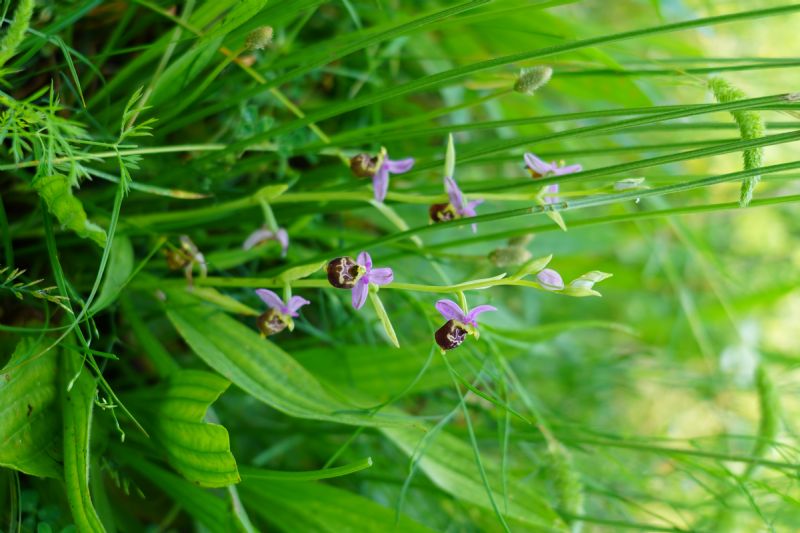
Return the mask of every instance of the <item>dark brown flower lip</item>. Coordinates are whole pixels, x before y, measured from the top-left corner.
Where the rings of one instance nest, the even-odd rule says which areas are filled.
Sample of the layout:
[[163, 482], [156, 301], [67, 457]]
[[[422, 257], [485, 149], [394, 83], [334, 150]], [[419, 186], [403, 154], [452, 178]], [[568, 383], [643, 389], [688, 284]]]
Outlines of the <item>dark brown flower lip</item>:
[[188, 253], [181, 249], [169, 249], [165, 251], [168, 268], [171, 270], [178, 270], [187, 266], [192, 260], [191, 256]]
[[452, 319], [447, 321], [444, 325], [435, 332], [435, 339], [440, 348], [445, 351], [454, 349], [461, 345], [466, 338], [470, 333], [466, 326], [458, 321]]
[[354, 176], [361, 178], [369, 178], [375, 175], [378, 171], [379, 157], [364, 153], [360, 153], [350, 159], [350, 168]]
[[287, 320], [280, 312], [274, 309], [270, 309], [257, 317], [256, 322], [259, 331], [265, 336], [269, 336], [282, 332], [287, 326]]
[[434, 204], [429, 207], [429, 216], [431, 221], [436, 222], [442, 222], [452, 220], [459, 217], [450, 203], [440, 203], [438, 204]]
[[352, 257], [337, 257], [329, 262], [326, 269], [329, 283], [335, 288], [350, 289], [354, 287], [363, 274], [363, 270]]

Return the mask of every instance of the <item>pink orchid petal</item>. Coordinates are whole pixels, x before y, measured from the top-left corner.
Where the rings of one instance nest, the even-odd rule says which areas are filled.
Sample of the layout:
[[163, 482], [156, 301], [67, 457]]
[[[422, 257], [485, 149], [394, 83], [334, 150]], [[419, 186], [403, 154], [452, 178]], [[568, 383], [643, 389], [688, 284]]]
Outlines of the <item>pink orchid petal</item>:
[[370, 254], [365, 251], [361, 251], [357, 257], [357, 263], [362, 266], [366, 268], [367, 272], [371, 271], [372, 267], [372, 262]]
[[539, 174], [544, 176], [549, 172], [553, 171], [557, 165], [548, 163], [542, 160], [532, 153], [525, 153], [523, 157], [527, 166], [534, 171]]
[[276, 237], [279, 242], [281, 246], [282, 250], [281, 256], [284, 257], [286, 256], [289, 244], [289, 239], [288, 232], [283, 228], [279, 228], [276, 234]]
[[272, 291], [265, 289], [257, 289], [255, 292], [269, 308], [280, 310], [285, 307], [281, 298], [277, 294]]
[[384, 162], [385, 167], [387, 168], [390, 173], [397, 174], [404, 173], [410, 170], [413, 166], [415, 162], [413, 158], [407, 158], [399, 160], [391, 160], [387, 158]]
[[259, 228], [261, 229], [256, 230], [249, 235], [244, 242], [242, 246], [243, 250], [248, 250], [259, 244], [264, 241], [272, 239], [274, 236], [273, 232], [264, 228]]
[[454, 179], [449, 176], [444, 177], [446, 191], [448, 195], [451, 205], [459, 212], [465, 204], [463, 195]]
[[567, 166], [555, 168], [554, 171], [556, 175], [563, 175], [570, 174], [582, 171], [582, 165], [577, 164]]
[[497, 310], [494, 306], [488, 305], [481, 305], [474, 308], [468, 313], [466, 317], [468, 323], [476, 327], [477, 327], [477, 316], [485, 312], [495, 311]]
[[310, 302], [304, 298], [299, 296], [294, 296], [290, 298], [287, 306], [290, 315], [294, 317], [298, 316], [297, 310], [302, 306], [310, 304]]
[[456, 320], [466, 324], [467, 320], [462, 309], [456, 303], [451, 300], [443, 299], [436, 302], [435, 307], [442, 315], [447, 320]]
[[547, 204], [550, 204], [558, 202], [558, 197], [556, 196], [559, 191], [559, 184], [551, 184], [543, 187], [545, 193], [551, 196], [545, 196], [543, 201]]
[[377, 285], [385, 285], [391, 283], [393, 280], [393, 273], [392, 269], [387, 267], [377, 268], [371, 270], [369, 274], [369, 282], [374, 283]]
[[366, 301], [368, 295], [369, 289], [369, 284], [362, 278], [355, 285], [352, 290], [352, 303], [353, 307], [357, 310], [361, 308]]
[[389, 171], [385, 164], [373, 175], [373, 181], [374, 197], [376, 201], [383, 202], [388, 191], [389, 181]]

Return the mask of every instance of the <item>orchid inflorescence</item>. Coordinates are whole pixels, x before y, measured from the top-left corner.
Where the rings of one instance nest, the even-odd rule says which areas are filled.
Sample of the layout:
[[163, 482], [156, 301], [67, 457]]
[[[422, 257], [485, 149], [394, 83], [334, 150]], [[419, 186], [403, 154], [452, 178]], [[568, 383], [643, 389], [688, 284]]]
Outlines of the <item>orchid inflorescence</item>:
[[[398, 345], [391, 323], [377, 295], [379, 288], [394, 282], [394, 271], [388, 267], [374, 267], [370, 253], [362, 250], [355, 259], [346, 255], [328, 261], [326, 269], [328, 283], [334, 288], [350, 290], [353, 309], [358, 310], [371, 298], [391, 340]], [[588, 272], [566, 285], [559, 273], [547, 266], [552, 256], [534, 260], [524, 247], [528, 239], [510, 242], [508, 247], [496, 250], [489, 256], [498, 267], [522, 264], [518, 272], [507, 279], [515, 281], [531, 275], [534, 280], [523, 283], [543, 290], [575, 296], [600, 296], [593, 288], [594, 284], [611, 275], [597, 271]], [[460, 291], [461, 305], [445, 298], [436, 302], [435, 307], [446, 321], [433, 335], [442, 352], [459, 347], [469, 335], [479, 339], [477, 316], [481, 313], [498, 310], [490, 305], [480, 305], [468, 311], [464, 293]], [[256, 319], [258, 329], [263, 337], [274, 335], [286, 329], [294, 330], [294, 318], [299, 316], [298, 310], [311, 302], [299, 296], [291, 296], [290, 279], [284, 280], [286, 302], [271, 290], [261, 289], [254, 291], [269, 308]], [[376, 157], [363, 152], [350, 159], [350, 169], [356, 177], [372, 178], [375, 202], [382, 203], [387, 195], [390, 175], [408, 172], [414, 165], [414, 158], [391, 160], [385, 148], [381, 148]], [[450, 135], [447, 151], [443, 184], [449, 202], [430, 205], [429, 218], [435, 223], [477, 216], [476, 207], [483, 203], [483, 199], [467, 200], [454, 178], [455, 162], [455, 148]], [[280, 245], [282, 258], [286, 256], [290, 237], [285, 228], [278, 227], [269, 205], [264, 204], [266, 224], [245, 238], [242, 248], [247, 251], [272, 240]], [[190, 283], [193, 266], [198, 263], [202, 277], [206, 275], [206, 260], [189, 237], [180, 236], [181, 248], [166, 253], [170, 268], [183, 268]], [[566, 175], [582, 171], [581, 164], [547, 163], [532, 153], [524, 153], [525, 166], [533, 179]], [[540, 205], [551, 205], [558, 202], [558, 184], [548, 184], [542, 188], [537, 199]], [[558, 211], [546, 210], [546, 214], [566, 229]], [[477, 225], [472, 223], [472, 231], [477, 232]], [[489, 280], [503, 279], [504, 275]]]

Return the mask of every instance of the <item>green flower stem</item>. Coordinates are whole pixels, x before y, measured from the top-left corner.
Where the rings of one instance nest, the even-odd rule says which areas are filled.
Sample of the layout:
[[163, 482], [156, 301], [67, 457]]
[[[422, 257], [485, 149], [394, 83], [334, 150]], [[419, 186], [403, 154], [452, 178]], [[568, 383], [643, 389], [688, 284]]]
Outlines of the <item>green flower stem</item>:
[[262, 208], [264, 214], [265, 222], [268, 228], [275, 234], [279, 229], [276, 219], [269, 203], [264, 198], [260, 198], [260, 204]]
[[[381, 290], [399, 290], [441, 294], [456, 293], [474, 290], [484, 290], [492, 287], [505, 286], [527, 287], [543, 290], [538, 283], [525, 280], [512, 280], [503, 274], [499, 277], [465, 282], [458, 284], [437, 286], [433, 285], [397, 282], [393, 282], [387, 285], [381, 286]], [[198, 286], [207, 286], [219, 288], [284, 288], [286, 284], [283, 280], [276, 278], [234, 277], [207, 277], [194, 280], [194, 284]], [[333, 288], [326, 279], [305, 279], [291, 282], [290, 286], [294, 289], [303, 288]], [[186, 283], [182, 280], [172, 280], [168, 281], [152, 279], [148, 281], [133, 283], [137, 287], [142, 289], [160, 286], [181, 285]]]

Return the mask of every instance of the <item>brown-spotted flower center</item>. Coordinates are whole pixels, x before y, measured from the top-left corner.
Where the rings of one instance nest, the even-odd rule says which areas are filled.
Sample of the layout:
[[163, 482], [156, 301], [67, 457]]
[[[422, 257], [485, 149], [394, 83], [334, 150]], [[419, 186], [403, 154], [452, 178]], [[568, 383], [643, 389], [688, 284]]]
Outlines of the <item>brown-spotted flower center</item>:
[[269, 308], [257, 318], [256, 322], [259, 330], [263, 336], [269, 336], [283, 331], [287, 326], [291, 332], [294, 328], [293, 317], [299, 316], [298, 311], [299, 308], [310, 303], [308, 300], [298, 296], [292, 296], [286, 303], [276, 294], [272, 291], [265, 289], [258, 289], [255, 292]]
[[444, 299], [440, 300], [436, 303], [436, 308], [447, 321], [444, 325], [435, 332], [435, 341], [443, 351], [450, 350], [460, 346], [469, 334], [479, 338], [477, 318], [479, 314], [489, 311], [496, 311], [495, 307], [488, 305], [482, 305], [476, 307], [467, 313], [464, 312], [459, 305], [452, 301]]
[[336, 288], [352, 289], [360, 279], [366, 272], [366, 268], [358, 264], [352, 257], [340, 257], [330, 261], [327, 266], [327, 275], [329, 283]]
[[330, 261], [327, 267], [328, 279], [332, 286], [339, 288], [352, 289], [352, 304], [355, 309], [360, 309], [364, 304], [368, 296], [370, 284], [377, 286], [386, 285], [393, 281], [393, 270], [387, 267], [374, 268], [370, 255], [363, 250], [355, 261], [349, 257], [341, 257]]

